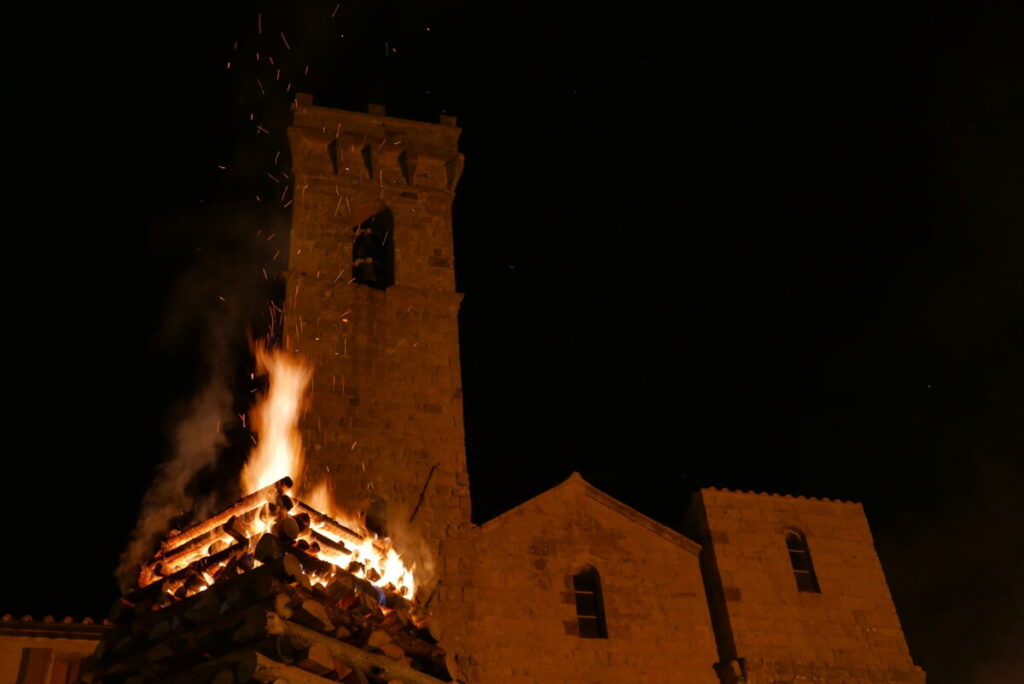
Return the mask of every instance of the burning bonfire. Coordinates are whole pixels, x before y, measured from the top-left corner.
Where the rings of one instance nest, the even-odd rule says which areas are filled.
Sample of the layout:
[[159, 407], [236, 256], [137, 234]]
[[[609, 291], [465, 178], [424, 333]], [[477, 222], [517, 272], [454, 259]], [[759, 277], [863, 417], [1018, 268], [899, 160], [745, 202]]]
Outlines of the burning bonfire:
[[291, 478], [302, 473], [302, 448], [298, 422], [312, 370], [302, 359], [258, 347], [258, 368], [269, 375], [269, 389], [253, 412], [252, 425], [260, 439], [241, 475], [243, 490], [250, 492], [226, 510], [185, 530], [171, 530], [151, 561], [141, 569], [138, 589], [115, 605], [110, 618], [119, 625], [97, 648], [92, 669], [82, 678], [86, 683], [133, 682], [290, 682], [294, 684], [332, 681], [425, 684], [451, 680], [445, 664], [445, 652], [426, 630], [426, 611], [417, 601], [414, 568], [407, 568], [389, 540], [372, 536], [359, 518], [333, 505], [325, 481], [311, 490], [308, 504], [296, 495], [307, 490]]
[[327, 585], [340, 569], [366, 581], [386, 592], [412, 599], [416, 591], [414, 577], [387, 539], [373, 539], [359, 518], [333, 506], [326, 483], [320, 483], [310, 494], [311, 505], [295, 499], [292, 476], [303, 472], [302, 438], [298, 428], [304, 394], [312, 377], [312, 369], [300, 358], [257, 346], [257, 369], [269, 376], [268, 392], [253, 411], [252, 425], [260, 439], [242, 473], [241, 484], [249, 494], [221, 513], [186, 530], [169, 534], [154, 559], [141, 570], [139, 584], [142, 588], [160, 581], [165, 603], [188, 597], [208, 587], [222, 577], [230, 577], [276, 557], [285, 549], [324, 562], [310, 576], [314, 584]]

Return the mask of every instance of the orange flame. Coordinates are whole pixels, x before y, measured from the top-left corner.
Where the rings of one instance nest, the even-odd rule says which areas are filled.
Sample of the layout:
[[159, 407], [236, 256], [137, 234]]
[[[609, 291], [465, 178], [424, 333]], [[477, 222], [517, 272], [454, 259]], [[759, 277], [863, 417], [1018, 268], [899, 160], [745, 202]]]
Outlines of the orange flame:
[[[364, 535], [364, 540], [353, 547], [351, 556], [333, 557], [329, 551], [323, 551], [317, 555], [322, 559], [343, 567], [354, 561], [359, 565], [354, 567], [352, 574], [367, 580], [373, 584], [382, 587], [389, 585], [398, 588], [405, 587], [407, 596], [415, 596], [416, 586], [414, 575], [415, 564], [408, 568], [393, 547], [390, 538], [374, 539], [366, 529], [363, 519], [359, 516], [336, 505], [334, 498], [329, 492], [327, 481], [323, 480], [313, 489], [308, 497], [309, 505], [341, 524]], [[319, 527], [314, 523], [313, 527], [321, 534], [335, 541], [344, 541], [334, 535], [329, 528]]]
[[279, 350], [267, 350], [263, 344], [256, 344], [257, 371], [269, 376], [269, 389], [252, 411], [252, 424], [259, 440], [242, 472], [242, 486], [245, 493], [253, 492], [287, 476], [300, 477], [303, 466], [302, 443], [298, 423], [303, 406], [303, 397], [312, 377], [312, 368], [303, 358], [291, 355]]
[[[259, 436], [259, 440], [242, 472], [241, 479], [244, 493], [254, 492], [287, 476], [293, 477], [298, 492], [309, 487], [299, 487], [303, 466], [301, 434], [297, 426], [304, 406], [304, 394], [311, 381], [313, 372], [311, 365], [304, 359], [279, 350], [268, 350], [261, 344], [256, 344], [257, 371], [267, 374], [269, 379], [268, 390], [255, 407], [252, 414], [252, 427]], [[329, 492], [327, 482], [323, 481], [309, 493], [309, 503], [317, 510], [362, 535], [364, 540], [351, 549], [351, 555], [338, 555], [326, 548], [316, 553], [317, 557], [349, 571], [379, 587], [391, 587], [410, 598], [415, 595], [414, 566], [408, 569], [388, 539], [374, 539], [367, 530], [361, 517], [338, 506]], [[314, 524], [316, 531], [335, 542], [343, 542], [328, 529]], [[256, 521], [254, 531], [262, 532], [265, 526], [261, 521]], [[347, 546], [353, 546], [352, 540], [344, 540]]]

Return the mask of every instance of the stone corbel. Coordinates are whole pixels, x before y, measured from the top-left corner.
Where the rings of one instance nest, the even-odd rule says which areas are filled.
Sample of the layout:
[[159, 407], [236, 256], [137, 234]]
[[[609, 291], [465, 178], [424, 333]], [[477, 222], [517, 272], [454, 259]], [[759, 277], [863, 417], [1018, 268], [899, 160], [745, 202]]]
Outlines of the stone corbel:
[[416, 152], [408, 150], [403, 150], [398, 157], [398, 161], [404, 178], [407, 184], [413, 185], [415, 180], [415, 176], [418, 158]]
[[453, 191], [463, 171], [464, 165], [464, 156], [460, 154], [457, 158], [449, 160], [445, 162], [445, 169], [447, 181], [447, 189]]

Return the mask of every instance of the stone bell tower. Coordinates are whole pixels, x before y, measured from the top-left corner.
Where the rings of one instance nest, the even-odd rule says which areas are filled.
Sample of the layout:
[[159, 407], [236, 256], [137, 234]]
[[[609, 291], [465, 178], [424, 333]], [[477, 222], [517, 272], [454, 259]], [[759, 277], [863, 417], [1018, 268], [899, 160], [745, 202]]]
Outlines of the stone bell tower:
[[465, 456], [457, 320], [462, 295], [455, 291], [451, 206], [463, 162], [457, 147], [460, 132], [451, 116], [436, 124], [390, 118], [373, 105], [368, 115], [313, 106], [311, 96], [299, 94], [289, 135], [293, 171], [294, 203], [283, 322], [284, 347], [311, 359], [315, 367], [310, 408], [303, 422], [307, 482], [330, 476], [338, 503], [367, 510], [370, 526], [387, 527], [399, 544], [412, 538], [425, 542], [426, 551], [438, 559], [441, 545], [469, 522], [470, 505]]

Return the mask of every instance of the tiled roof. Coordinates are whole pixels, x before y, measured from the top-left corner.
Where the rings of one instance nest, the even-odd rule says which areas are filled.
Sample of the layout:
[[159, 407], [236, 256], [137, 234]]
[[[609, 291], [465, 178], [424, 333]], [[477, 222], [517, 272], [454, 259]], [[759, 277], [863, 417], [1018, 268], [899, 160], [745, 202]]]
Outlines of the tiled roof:
[[70, 616], [66, 616], [62, 619], [58, 620], [52, 616], [48, 615], [38, 619], [29, 614], [18, 618], [11, 614], [4, 614], [0, 619], [0, 635], [15, 636], [28, 636], [73, 639], [98, 639], [114, 625], [107, 618], [98, 623], [90, 617], [84, 617], [80, 621]]

